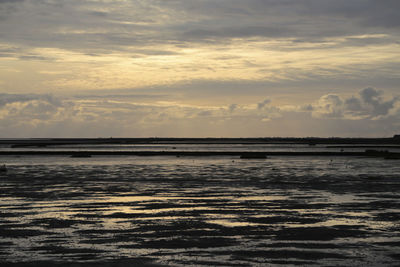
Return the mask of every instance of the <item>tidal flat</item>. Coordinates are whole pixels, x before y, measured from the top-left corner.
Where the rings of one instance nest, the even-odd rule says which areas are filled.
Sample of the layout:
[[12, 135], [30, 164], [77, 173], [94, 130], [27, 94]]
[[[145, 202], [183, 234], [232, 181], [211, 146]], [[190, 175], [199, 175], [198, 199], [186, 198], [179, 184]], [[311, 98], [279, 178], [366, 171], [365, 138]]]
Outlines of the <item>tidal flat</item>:
[[0, 158], [7, 166], [7, 172], [0, 173], [0, 261], [2, 266], [33, 266], [51, 264], [61, 266], [123, 266], [127, 264], [139, 266], [299, 266], [307, 265], [324, 266], [395, 266], [400, 258], [400, 170], [395, 161], [378, 158], [352, 157], [302, 157], [278, 156], [265, 159], [242, 159], [233, 156], [217, 157], [179, 157], [95, 156], [91, 158], [71, 158], [63, 156], [5, 156]]

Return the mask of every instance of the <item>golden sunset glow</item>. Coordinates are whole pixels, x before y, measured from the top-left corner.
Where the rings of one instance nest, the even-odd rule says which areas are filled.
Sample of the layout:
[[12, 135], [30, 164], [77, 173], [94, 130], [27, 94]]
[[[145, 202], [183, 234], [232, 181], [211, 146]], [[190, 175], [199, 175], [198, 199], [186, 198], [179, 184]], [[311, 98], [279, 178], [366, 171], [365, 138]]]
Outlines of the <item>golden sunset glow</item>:
[[[312, 1], [308, 5], [294, 1], [287, 5], [272, 1], [223, 1], [216, 3], [209, 1], [40, 1], [0, 1], [0, 31], [6, 34], [0, 35], [0, 91], [3, 95], [2, 114], [18, 114], [7, 110], [18, 101], [42, 101], [49, 94], [59, 100], [51, 119], [29, 118], [47, 126], [58, 120], [85, 121], [85, 116], [79, 112], [88, 110], [86, 103], [90, 102], [91, 116], [124, 112], [127, 117], [131, 112], [133, 123], [137, 123], [133, 118], [139, 113], [141, 117], [151, 117], [156, 125], [162, 124], [162, 116], [187, 115], [176, 117], [184, 124], [188, 118], [195, 123], [203, 123], [187, 113], [187, 109], [193, 109], [202, 114], [209, 114], [205, 128], [220, 120], [212, 116], [215, 110], [234, 111], [228, 107], [243, 107], [223, 116], [231, 122], [249, 116], [249, 121], [255, 121], [248, 128], [249, 132], [240, 132], [239, 136], [267, 135], [279, 133], [279, 120], [283, 126], [305, 115], [313, 119], [321, 97], [333, 93], [345, 101], [353, 96], [357, 98], [362, 89], [371, 88], [375, 89], [375, 103], [389, 106], [380, 118], [386, 123], [396, 120], [399, 113], [397, 95], [399, 82], [400, 50], [398, 39], [398, 19], [392, 16], [393, 2], [373, 5], [367, 1], [363, 4], [342, 3], [335, 7], [328, 1]], [[360, 127], [369, 123], [377, 106], [361, 97], [366, 109], [372, 110], [372, 114], [360, 116], [353, 114], [352, 118], [359, 118]], [[349, 118], [343, 115], [359, 111], [345, 110], [338, 116], [327, 116], [324, 121], [338, 124], [339, 128], [345, 127], [342, 121]], [[371, 132], [371, 136], [391, 134], [399, 129], [399, 125], [393, 123], [384, 133], [375, 118], [376, 132]], [[84, 117], [60, 118], [60, 111], [73, 107]], [[268, 99], [269, 110], [259, 116], [258, 104]], [[121, 133], [113, 132], [114, 135], [140, 135], [144, 133], [127, 130], [121, 125]], [[296, 130], [296, 135], [315, 135], [308, 128]], [[228, 135], [210, 128], [210, 135]], [[161, 130], [143, 128], [147, 135], [153, 130], [162, 135]], [[149, 107], [148, 111], [136, 111], [134, 107]], [[160, 107], [160, 103], [170, 103], [168, 107]], [[273, 133], [266, 124], [274, 124]], [[40, 131], [27, 126], [31, 130], [39, 135]], [[241, 113], [250, 109], [253, 115]], [[348, 13], [340, 13], [340, 5]], [[358, 132], [347, 133], [357, 136]], [[311, 14], [306, 9], [314, 10]]]

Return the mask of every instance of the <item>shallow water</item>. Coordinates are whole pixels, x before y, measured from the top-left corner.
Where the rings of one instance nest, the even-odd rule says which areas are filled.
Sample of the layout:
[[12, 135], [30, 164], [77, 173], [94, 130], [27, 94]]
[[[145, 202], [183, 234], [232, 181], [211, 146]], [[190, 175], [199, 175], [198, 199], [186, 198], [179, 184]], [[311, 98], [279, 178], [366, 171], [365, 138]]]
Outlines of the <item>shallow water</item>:
[[261, 152], [344, 152], [363, 152], [367, 149], [387, 150], [387, 151], [400, 153], [400, 145], [385, 145], [363, 144], [348, 145], [346, 144], [317, 144], [313, 145], [296, 143], [284, 143], [242, 144], [202, 144], [196, 143], [198, 144], [80, 144], [58, 145], [52, 145], [40, 147], [22, 147], [10, 148], [10, 145], [0, 145], [0, 151], [56, 151], [112, 151], [116, 152], [121, 151], [199, 151], [206, 152], [211, 151], [226, 152], [230, 151]]
[[0, 173], [0, 262], [21, 262], [35, 260], [51, 261], [98, 262], [127, 258], [146, 258], [162, 264], [176, 266], [216, 266], [312, 265], [327, 266], [395, 265], [400, 258], [400, 168], [398, 162], [379, 158], [333, 157], [273, 157], [266, 159], [240, 159], [236, 157], [94, 157], [85, 159], [62, 157], [45, 157], [41, 156], [19, 157], [4, 156], [0, 158], [8, 167], [8, 173]]

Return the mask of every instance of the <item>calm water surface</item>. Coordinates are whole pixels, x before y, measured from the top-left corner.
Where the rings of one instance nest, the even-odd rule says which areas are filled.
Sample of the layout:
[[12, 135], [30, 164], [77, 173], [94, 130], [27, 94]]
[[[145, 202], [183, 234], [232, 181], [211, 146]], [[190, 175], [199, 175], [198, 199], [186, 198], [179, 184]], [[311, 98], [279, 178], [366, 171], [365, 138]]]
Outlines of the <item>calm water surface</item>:
[[0, 173], [0, 262], [20, 262], [33, 260], [73, 262], [103, 261], [126, 258], [145, 258], [162, 264], [174, 266], [243, 266], [288, 265], [349, 266], [376, 265], [395, 266], [400, 259], [400, 164], [396, 161], [378, 158], [334, 157], [276, 157], [246, 160], [235, 157], [105, 157], [80, 158], [32, 156], [19, 157], [3, 156], [0, 161], [8, 166], [8, 173]]

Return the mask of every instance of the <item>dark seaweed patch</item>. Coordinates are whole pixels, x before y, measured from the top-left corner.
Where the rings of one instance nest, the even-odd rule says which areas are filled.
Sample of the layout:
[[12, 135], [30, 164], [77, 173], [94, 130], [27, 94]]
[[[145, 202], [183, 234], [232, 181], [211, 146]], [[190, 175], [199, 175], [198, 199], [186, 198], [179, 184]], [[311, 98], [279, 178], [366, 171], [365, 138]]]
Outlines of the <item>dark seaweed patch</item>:
[[119, 212], [115, 212], [117, 213], [113, 213], [108, 215], [104, 215], [103, 217], [114, 218], [136, 218], [140, 216], [140, 214], [132, 213], [127, 213]]
[[260, 247], [279, 248], [295, 248], [316, 249], [339, 249], [345, 247], [349, 247], [349, 245], [348, 244], [344, 244], [324, 243], [310, 243], [286, 242], [288, 243], [276, 242], [278, 243], [264, 244], [260, 245]]
[[390, 254], [389, 256], [393, 258], [393, 259], [400, 260], [400, 254], [398, 253], [394, 254]]
[[125, 258], [119, 259], [115, 259], [108, 261], [88, 261], [84, 262], [74, 261], [68, 261], [64, 262], [60, 261], [40, 261], [20, 262], [16, 263], [10, 262], [2, 262], [2, 267], [33, 267], [44, 266], [67, 267], [112, 267], [131, 266], [154, 267], [159, 267], [164, 266], [156, 263], [152, 263], [152, 260], [148, 258], [142, 257], [143, 258], [123, 259]]
[[197, 266], [228, 266], [232, 267], [236, 266], [243, 267], [252, 266], [251, 264], [247, 263], [235, 263], [231, 262], [227, 263], [214, 261], [208, 260], [196, 260], [195, 262], [191, 261], [183, 260], [177, 260], [176, 262], [184, 266], [193, 266], [194, 262], [196, 265]]
[[230, 238], [214, 237], [205, 237], [203, 238], [177, 238], [165, 239], [151, 240], [143, 242], [139, 244], [131, 245], [123, 245], [119, 248], [148, 248], [159, 249], [163, 248], [170, 249], [193, 248], [208, 248], [233, 246], [238, 242]]
[[366, 235], [366, 232], [364, 230], [360, 230], [359, 227], [336, 226], [332, 227], [305, 227], [285, 228], [274, 233], [276, 234], [275, 239], [280, 240], [315, 240], [326, 241], [335, 239], [340, 238], [348, 238], [361, 237]]
[[375, 216], [375, 219], [381, 221], [400, 221], [400, 213], [388, 212], [384, 213], [380, 213]]
[[9, 247], [13, 245], [13, 242], [0, 242], [0, 247]]
[[274, 260], [270, 261], [271, 264], [275, 264], [284, 265], [294, 265], [307, 266], [316, 265], [317, 263], [310, 261], [303, 261], [285, 260]]
[[246, 220], [253, 223], [266, 224], [287, 223], [312, 224], [321, 222], [324, 220], [321, 218], [317, 218], [303, 217], [297, 216], [299, 217], [283, 216], [272, 216], [268, 217], [251, 217]]
[[131, 233], [135, 233], [138, 231], [135, 229], [90, 229], [86, 230], [79, 230], [75, 231], [75, 233], [87, 235], [96, 235], [113, 234], [122, 234], [126, 233], [131, 234]]
[[95, 253], [100, 253], [104, 252], [106, 251], [102, 250], [87, 248], [70, 248], [61, 246], [49, 245], [50, 246], [46, 246], [34, 247], [30, 249], [33, 251], [45, 251], [46, 253], [53, 254], [75, 254], [90, 253], [94, 254]]
[[374, 243], [375, 245], [384, 246], [396, 247], [400, 248], [400, 241], [397, 241], [393, 242], [376, 242]]
[[42, 231], [38, 230], [26, 229], [11, 229], [3, 228], [1, 229], [0, 230], [0, 235], [1, 237], [10, 238], [24, 238], [29, 236], [33, 236], [50, 235], [54, 233]]
[[[24, 217], [24, 216], [37, 214], [37, 212], [1, 212], [0, 215], [1, 218], [9, 218]], [[31, 209], [30, 207], [29, 209]]]
[[234, 251], [216, 252], [217, 254], [220, 253], [227, 255], [231, 255], [231, 257], [237, 260], [246, 260], [250, 258], [278, 259], [292, 259], [313, 260], [318, 260], [330, 258], [339, 259], [344, 259], [348, 257], [342, 253], [341, 254], [337, 253], [314, 251], [287, 250], [236, 250]]
[[[107, 238], [93, 238], [81, 240], [79, 243], [82, 244], [108, 244], [121, 242], [125, 242], [132, 241], [132, 236], [130, 235], [119, 235], [115, 234], [117, 235], [113, 235], [113, 237]], [[138, 240], [137, 238], [136, 240]]]

